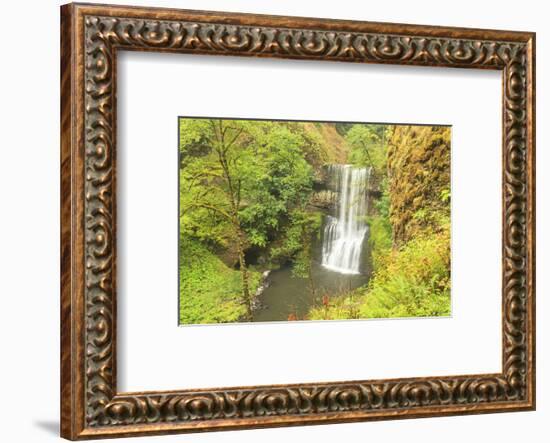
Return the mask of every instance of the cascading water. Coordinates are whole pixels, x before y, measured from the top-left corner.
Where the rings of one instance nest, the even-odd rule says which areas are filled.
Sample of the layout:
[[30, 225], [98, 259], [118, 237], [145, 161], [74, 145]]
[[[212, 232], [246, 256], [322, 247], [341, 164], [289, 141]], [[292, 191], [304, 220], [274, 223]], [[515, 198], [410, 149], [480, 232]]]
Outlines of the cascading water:
[[370, 168], [360, 168], [349, 165], [329, 165], [329, 173], [338, 198], [336, 216], [327, 216], [323, 233], [322, 256], [322, 267], [344, 274], [360, 274], [361, 254], [363, 242], [369, 229], [365, 219], [367, 214], [367, 192], [370, 175]]

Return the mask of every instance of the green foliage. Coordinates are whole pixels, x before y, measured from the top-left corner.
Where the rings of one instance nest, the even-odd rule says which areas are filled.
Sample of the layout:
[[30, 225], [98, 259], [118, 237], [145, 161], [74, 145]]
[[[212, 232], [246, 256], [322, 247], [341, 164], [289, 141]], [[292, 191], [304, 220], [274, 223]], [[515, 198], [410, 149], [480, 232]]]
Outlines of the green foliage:
[[384, 217], [389, 219], [390, 207], [390, 196], [388, 186], [388, 180], [386, 175], [384, 175], [382, 180], [380, 181], [379, 188], [381, 195], [379, 198], [374, 201], [374, 207], [376, 212], [379, 216]]
[[241, 174], [247, 163], [246, 152], [235, 148], [238, 143], [246, 143], [247, 125], [237, 121], [222, 127], [212, 120], [200, 119], [180, 119], [180, 230], [187, 235], [200, 239], [206, 243], [225, 247], [237, 233], [238, 227], [232, 213], [234, 201], [237, 197], [237, 192], [242, 186], [238, 179], [233, 183], [235, 175]]
[[353, 124], [352, 123], [348, 123], [338, 122], [334, 124], [336, 130], [340, 135], [345, 137], [348, 132], [353, 126]]
[[[238, 260], [240, 272], [222, 273], [227, 277], [226, 281], [214, 279], [227, 293], [216, 289], [215, 285], [207, 287], [215, 296], [209, 297], [200, 285], [195, 285], [204, 299], [201, 303], [215, 302], [216, 297], [226, 300], [228, 294], [236, 294], [235, 290], [241, 287], [241, 302], [246, 304], [249, 317], [254, 283], [250, 280], [245, 255], [246, 249], [252, 246], [266, 249], [273, 238], [281, 237], [293, 211], [306, 205], [312, 192], [314, 171], [307, 158], [319, 161], [321, 147], [315, 135], [296, 123], [259, 121], [200, 119], [180, 119], [180, 230], [184, 237], [200, 241], [200, 244], [222, 253], [228, 263]], [[221, 317], [228, 318], [242, 315], [242, 307], [234, 309], [235, 300], [231, 299], [226, 303], [220, 303]], [[197, 250], [188, 251], [189, 242], [181, 242], [180, 256], [193, 255]], [[192, 304], [199, 299], [189, 293], [183, 299]], [[201, 269], [205, 279], [209, 278], [208, 269]], [[196, 316], [192, 306], [188, 307], [189, 316]], [[294, 258], [299, 261], [299, 251], [294, 253]], [[301, 222], [302, 229], [305, 233], [305, 222]], [[187, 281], [193, 282], [193, 272]]]
[[271, 259], [277, 262], [283, 262], [289, 259], [293, 260], [293, 275], [297, 277], [308, 278], [311, 268], [311, 245], [313, 237], [318, 237], [322, 219], [321, 214], [317, 212], [308, 212], [301, 209], [296, 209], [290, 215], [290, 222], [284, 233], [282, 244], [271, 249]]
[[361, 318], [358, 309], [360, 301], [360, 297], [354, 291], [343, 296], [331, 297], [326, 306], [324, 305], [316, 306], [311, 309], [307, 317], [310, 320], [339, 320], [356, 319]]
[[354, 124], [346, 134], [346, 140], [351, 149], [348, 162], [360, 166], [369, 166], [373, 168], [376, 173], [380, 175], [384, 174], [386, 167], [386, 152], [385, 139], [386, 125], [372, 125]]
[[[211, 191], [207, 201], [202, 199], [204, 191], [192, 185], [192, 179], [193, 171], [180, 169], [180, 190], [179, 194], [180, 206], [180, 230], [190, 236], [200, 240], [212, 247], [227, 247], [234, 237], [235, 233], [231, 223], [226, 217], [215, 211], [202, 206], [194, 206], [199, 203], [202, 204], [208, 203], [215, 207], [223, 208], [227, 206], [224, 196]], [[193, 211], [188, 209], [193, 207]]]
[[327, 157], [326, 148], [326, 142], [322, 134], [322, 126], [321, 128], [316, 125], [314, 127], [295, 122], [278, 123], [283, 126], [289, 131], [299, 136], [301, 145], [301, 154], [307, 163], [315, 167], [325, 162]]
[[372, 268], [377, 269], [383, 265], [384, 259], [392, 246], [392, 236], [391, 225], [389, 222], [388, 218], [380, 215], [376, 215], [369, 218], [368, 222], [369, 226], [369, 235], [368, 240], [371, 252], [371, 256]]
[[392, 246], [392, 227], [389, 218], [389, 212], [390, 198], [387, 185], [387, 180], [385, 177], [380, 183], [381, 197], [374, 202], [375, 211], [373, 215], [369, 216], [367, 221], [369, 226], [368, 238], [371, 254], [372, 269], [377, 269], [384, 264], [384, 259]]
[[[270, 233], [276, 230], [291, 208], [308, 200], [313, 181], [313, 169], [304, 158], [303, 147], [311, 148], [302, 134], [291, 130], [281, 122], [219, 121], [200, 119], [181, 119], [180, 127], [180, 152], [183, 158], [180, 176], [180, 203], [183, 231], [203, 240], [226, 246], [229, 238], [235, 235], [228, 226], [238, 224], [244, 231], [250, 244], [264, 247], [268, 242]], [[197, 146], [202, 146], [203, 150], [198, 155]], [[231, 220], [233, 214], [238, 220]]]
[[440, 198], [443, 203], [450, 203], [451, 193], [450, 189], [442, 189], [440, 193]]
[[368, 286], [364, 304], [361, 307], [361, 315], [367, 318], [441, 316], [450, 314], [450, 238], [448, 230], [441, 233], [412, 240], [399, 250], [391, 252], [384, 267], [375, 273]]
[[[246, 308], [241, 301], [241, 279], [240, 272], [229, 268], [206, 247], [196, 240], [181, 236], [180, 245], [182, 253], [179, 260], [180, 306], [179, 319], [181, 324], [221, 323], [238, 321], [246, 315]], [[260, 273], [251, 272], [252, 288], [257, 288], [260, 281]]]
[[248, 178], [254, 185], [247, 189], [247, 193], [244, 197], [245, 206], [239, 212], [243, 227], [249, 236], [251, 243], [260, 246], [266, 245], [270, 231], [277, 229], [283, 217], [288, 213], [289, 209], [297, 205], [303, 205], [309, 198], [312, 189], [313, 177], [313, 169], [305, 160], [301, 149], [304, 142], [302, 135], [291, 132], [288, 128], [276, 124], [277, 122], [265, 122], [266, 130], [256, 141], [259, 145], [254, 162], [254, 167], [247, 170]]

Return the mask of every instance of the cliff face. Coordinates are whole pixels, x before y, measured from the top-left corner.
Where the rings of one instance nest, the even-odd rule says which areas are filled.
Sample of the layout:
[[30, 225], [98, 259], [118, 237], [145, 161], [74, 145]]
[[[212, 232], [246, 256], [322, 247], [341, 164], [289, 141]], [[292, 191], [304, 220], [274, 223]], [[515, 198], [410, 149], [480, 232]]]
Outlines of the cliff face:
[[334, 123], [318, 123], [312, 122], [303, 124], [306, 133], [314, 140], [318, 143], [320, 151], [319, 153], [322, 160], [322, 163], [318, 165], [312, 165], [316, 167], [320, 166], [324, 163], [328, 164], [333, 163], [346, 163], [349, 155], [349, 149], [342, 135], [338, 132]]
[[392, 225], [394, 246], [399, 246], [407, 242], [427, 229], [438, 230], [441, 223], [441, 219], [450, 216], [450, 139], [451, 131], [450, 127], [395, 126], [388, 142], [388, 180], [390, 199], [390, 221]]
[[311, 207], [315, 210], [327, 211], [334, 207], [337, 196], [332, 188], [330, 188], [330, 175], [326, 166], [328, 164], [346, 164], [349, 154], [349, 148], [343, 136], [338, 132], [335, 124], [331, 123], [325, 123], [321, 124], [313, 123], [306, 123], [304, 127], [308, 135], [317, 142], [318, 148], [318, 161], [309, 163], [314, 167], [314, 192], [311, 199]]

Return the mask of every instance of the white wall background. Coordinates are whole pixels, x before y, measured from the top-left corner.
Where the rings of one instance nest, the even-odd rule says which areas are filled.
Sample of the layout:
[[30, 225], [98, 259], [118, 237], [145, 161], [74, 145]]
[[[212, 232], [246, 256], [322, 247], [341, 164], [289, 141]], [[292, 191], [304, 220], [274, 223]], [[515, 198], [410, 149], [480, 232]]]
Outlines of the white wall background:
[[[59, 369], [59, 135], [59, 2], [41, 0], [6, 4], [2, 14], [3, 36], [1, 116], [0, 196], [2, 201], [0, 224], [0, 289], [3, 303], [1, 322], [2, 364], [0, 368], [1, 415], [0, 440], [10, 442], [46, 442], [58, 439]], [[239, 442], [318, 441], [362, 442], [366, 440], [385, 441], [461, 442], [488, 438], [504, 443], [522, 440], [536, 443], [547, 441], [550, 414], [549, 347], [550, 329], [543, 320], [548, 309], [544, 295], [549, 289], [550, 281], [546, 270], [550, 265], [546, 246], [550, 240], [545, 230], [550, 214], [550, 200], [545, 196], [550, 189], [550, 174], [543, 174], [550, 160], [546, 148], [550, 132], [544, 122], [550, 120], [550, 89], [544, 80], [550, 76], [549, 61], [550, 31], [547, 26], [548, 13], [543, 2], [524, 0], [517, 7], [507, 0], [484, 2], [465, 0], [446, 5], [439, 1], [360, 2], [349, 0], [326, 2], [299, 0], [259, 1], [249, 0], [188, 0], [184, 1], [132, 0], [133, 4], [198, 9], [223, 10], [305, 16], [536, 31], [537, 35], [538, 195], [538, 336], [538, 410], [534, 412], [289, 428], [149, 438], [141, 441], [219, 443]], [[12, 417], [11, 411], [17, 411], [17, 417]]]

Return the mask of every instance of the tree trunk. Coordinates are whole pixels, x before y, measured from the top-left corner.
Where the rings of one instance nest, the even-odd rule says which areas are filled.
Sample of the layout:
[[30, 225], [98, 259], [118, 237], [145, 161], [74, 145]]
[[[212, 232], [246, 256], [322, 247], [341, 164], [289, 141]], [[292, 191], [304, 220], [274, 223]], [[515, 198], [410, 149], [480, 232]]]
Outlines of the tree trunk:
[[[218, 140], [219, 145], [215, 148], [217, 152], [220, 165], [222, 168], [228, 189], [228, 197], [231, 207], [231, 219], [236, 231], [238, 239], [238, 245], [239, 263], [242, 280], [242, 289], [243, 301], [245, 302], [247, 311], [247, 319], [252, 321], [252, 302], [249, 287], [249, 277], [245, 259], [244, 248], [245, 243], [243, 232], [241, 228], [239, 216], [240, 202], [240, 180], [237, 179], [237, 184], [235, 185], [233, 178], [231, 174], [227, 152], [242, 131], [242, 130], [234, 137], [232, 141], [227, 144], [225, 142], [225, 130], [223, 130], [221, 121], [219, 121], [219, 135], [216, 136]], [[217, 134], [215, 127], [213, 132]]]
[[242, 283], [242, 290], [243, 300], [245, 303], [247, 311], [247, 319], [252, 321], [252, 312], [251, 299], [249, 287], [249, 277], [247, 268], [246, 263], [244, 251], [244, 243], [242, 238], [242, 234], [239, 228], [238, 237], [239, 261], [239, 265], [241, 273]]

